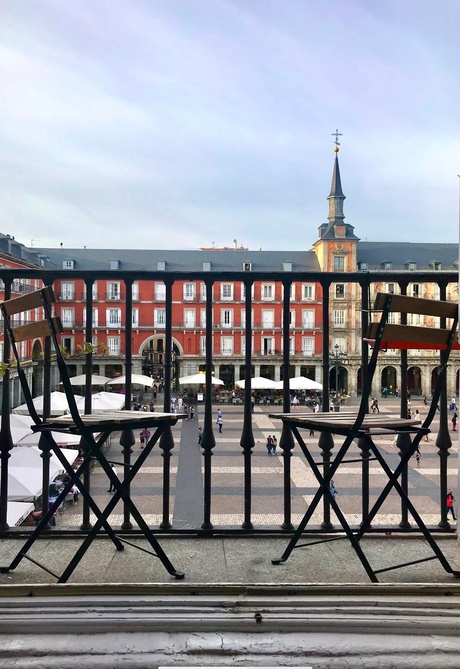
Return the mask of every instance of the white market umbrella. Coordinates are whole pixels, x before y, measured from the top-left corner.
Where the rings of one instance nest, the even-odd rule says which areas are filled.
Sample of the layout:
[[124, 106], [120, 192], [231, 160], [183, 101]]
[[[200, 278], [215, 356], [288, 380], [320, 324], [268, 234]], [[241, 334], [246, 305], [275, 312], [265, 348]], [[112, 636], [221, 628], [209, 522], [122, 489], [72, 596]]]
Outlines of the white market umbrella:
[[[263, 389], [272, 390], [277, 389], [277, 385], [276, 382], [266, 378], [258, 376], [251, 378], [251, 390], [259, 390]], [[236, 381], [236, 385], [241, 388], [245, 388], [245, 380]]]
[[[132, 385], [141, 385], [151, 387], [153, 383], [153, 379], [144, 375], [132, 374], [131, 381]], [[115, 378], [108, 381], [106, 385], [126, 385], [126, 376], [121, 376]]]
[[13, 501], [7, 500], [7, 522], [10, 527], [19, 526], [29, 515], [34, 509], [34, 504], [31, 502], [23, 502]]
[[[51, 393], [51, 415], [54, 416], [62, 415], [67, 412], [69, 412], [69, 407], [66, 394], [62, 392], [55, 391]], [[33, 398], [33, 403], [38, 414], [43, 414], [43, 395]], [[13, 414], [29, 415], [27, 404], [23, 404], [11, 410]], [[75, 396], [76, 401], [80, 396]]]
[[[321, 391], [323, 388], [322, 384], [303, 376], [295, 377], [289, 379], [289, 388], [292, 390], [317, 390]], [[275, 382], [278, 389], [283, 389], [284, 385], [284, 381]]]
[[[33, 422], [30, 416], [22, 416], [15, 414], [10, 414], [10, 428], [13, 444], [17, 443], [22, 439], [32, 434], [30, 426]], [[0, 417], [0, 427], [2, 422]]]
[[[179, 378], [179, 384], [182, 385], [188, 384], [191, 385], [206, 384], [206, 374], [197, 373], [195, 374]], [[224, 385], [224, 382], [220, 379], [216, 377], [212, 376], [211, 379], [211, 385]]]
[[[8, 466], [8, 500], [15, 501], [31, 501], [42, 494], [42, 473], [41, 468], [27, 467], [16, 467]], [[1, 472], [1, 463], [0, 470]]]
[[[112, 379], [109, 377], [94, 374], [91, 377], [91, 385], [94, 386], [104, 385]], [[83, 374], [70, 378], [70, 384], [77, 386], [82, 386], [86, 385], [86, 376], [87, 375]]]
[[[92, 410], [103, 411], [109, 411], [120, 410], [124, 405], [125, 401], [123, 395], [114, 394], [113, 399], [109, 399], [105, 396], [111, 393], [104, 393], [104, 396], [100, 396], [101, 394], [97, 393], [91, 396], [91, 404]], [[81, 397], [77, 402], [77, 407], [80, 413], [83, 413], [85, 408], [85, 398]]]
[[[70, 446], [79, 447], [81, 436], [79, 435], [53, 431], [52, 430], [51, 434], [57, 446], [64, 447]], [[40, 438], [40, 433], [34, 432], [36, 433], [31, 433], [25, 436], [17, 442], [15, 444], [22, 447], [31, 446], [38, 446]]]
[[[37, 469], [41, 472], [43, 465], [43, 459], [41, 456], [41, 450], [36, 446], [25, 447], [17, 446], [10, 451], [10, 457], [8, 461], [8, 469], [32, 468]], [[61, 463], [53, 452], [50, 459], [50, 483], [58, 475], [65, 471]], [[73, 449], [66, 449], [64, 448], [60, 450], [72, 466], [78, 455], [78, 451]]]

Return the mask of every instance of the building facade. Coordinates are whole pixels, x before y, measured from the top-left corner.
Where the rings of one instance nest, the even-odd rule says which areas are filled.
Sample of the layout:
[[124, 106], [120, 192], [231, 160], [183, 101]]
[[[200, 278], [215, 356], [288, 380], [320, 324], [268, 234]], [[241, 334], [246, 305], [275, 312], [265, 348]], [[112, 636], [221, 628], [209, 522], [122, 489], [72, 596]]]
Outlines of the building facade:
[[[204, 369], [205, 351], [207, 282], [186, 277], [197, 273], [218, 272], [223, 277], [212, 285], [212, 329], [214, 373], [231, 389], [245, 375], [245, 308], [248, 277], [255, 276], [251, 288], [252, 314], [252, 360], [254, 375], [282, 380], [283, 320], [284, 282], [270, 279], [273, 272], [305, 274], [330, 274], [335, 277], [328, 288], [329, 350], [333, 353], [329, 386], [356, 397], [361, 388], [361, 319], [363, 300], [359, 283], [345, 281], [346, 274], [377, 270], [384, 279], [371, 284], [368, 297], [370, 305], [377, 292], [405, 292], [410, 295], [458, 301], [457, 283], [445, 286], [442, 293], [442, 271], [458, 271], [458, 245], [452, 244], [361, 242], [352, 225], [345, 222], [343, 189], [336, 146], [329, 202], [328, 222], [319, 226], [317, 239], [308, 251], [251, 251], [243, 248], [203, 249], [194, 251], [78, 249], [51, 248], [28, 249], [8, 236], [0, 235], [0, 249], [8, 247], [7, 255], [12, 262], [27, 255], [35, 260], [32, 266], [55, 268], [61, 274], [53, 283], [58, 302], [55, 310], [63, 322], [62, 346], [67, 350], [71, 376], [85, 372], [86, 288], [90, 284], [92, 292], [93, 371], [110, 377], [124, 372], [126, 298], [124, 272], [138, 273], [139, 279], [132, 282], [132, 333], [133, 371], [161, 379], [165, 361], [166, 281], [142, 279], [142, 271], [175, 272], [182, 276], [172, 284], [173, 374], [175, 379]], [[290, 281], [289, 330], [290, 376], [306, 376], [321, 383], [323, 371], [323, 287], [318, 281]], [[429, 351], [410, 351], [409, 356], [408, 389], [415, 394], [429, 395], [437, 373], [439, 357]], [[400, 384], [400, 365], [398, 352], [386, 351], [375, 379], [375, 395], [385, 388], [392, 393]], [[448, 375], [448, 392], [459, 393], [458, 359], [455, 353]], [[108, 278], [98, 278], [92, 285], [75, 276], [77, 270], [111, 273]], [[411, 281], [411, 272], [424, 272], [424, 281]], [[41, 344], [37, 344], [35, 360], [41, 355]], [[437, 326], [426, 319], [426, 325]], [[336, 280], [343, 274], [344, 281]]]

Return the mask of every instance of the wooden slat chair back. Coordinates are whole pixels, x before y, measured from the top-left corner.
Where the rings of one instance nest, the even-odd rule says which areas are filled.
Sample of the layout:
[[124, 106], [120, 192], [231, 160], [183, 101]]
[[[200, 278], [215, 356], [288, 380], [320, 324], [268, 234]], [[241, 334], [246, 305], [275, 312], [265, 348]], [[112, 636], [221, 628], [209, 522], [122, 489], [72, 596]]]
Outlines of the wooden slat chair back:
[[[376, 574], [415, 563], [406, 563], [376, 570], [371, 567], [359, 543], [393, 488], [398, 493], [410, 512], [434, 554], [425, 560], [438, 559], [446, 571], [460, 577], [460, 572], [453, 570], [398, 480], [418, 446], [422, 437], [428, 433], [435, 414], [445, 379], [447, 364], [452, 347], [457, 348], [458, 307], [456, 303], [382, 293], [378, 293], [374, 305], [373, 312], [380, 312], [379, 320], [369, 325], [366, 340], [373, 347], [363, 385], [360, 405], [357, 414], [298, 414], [269, 414], [275, 418], [281, 418], [286, 426], [290, 427], [318, 482], [319, 488], [281, 558], [271, 560], [275, 564], [285, 562], [294, 548], [310, 544], [296, 546], [322, 497], [326, 496], [362, 564], [372, 581], [378, 581]], [[393, 415], [370, 416], [368, 412], [370, 392], [380, 350], [422, 348], [428, 348], [442, 351], [437, 383], [427, 415], [423, 423], [404, 416], [398, 418]], [[357, 532], [353, 532], [329, 487], [330, 483], [346, 455], [353, 441], [360, 438], [366, 441], [367, 447], [388, 477], [388, 481]], [[344, 440], [336, 456], [323, 474], [299, 432], [301, 428], [342, 435]], [[410, 447], [406, 449], [397, 467], [392, 471], [372, 440], [373, 435], [382, 433], [411, 434]], [[407, 317], [412, 314], [439, 319], [439, 323], [433, 321], [425, 327], [408, 324], [394, 324], [389, 322], [390, 314], [397, 313]]]
[[[80, 415], [68, 374], [67, 365], [62, 354], [58, 337], [62, 329], [61, 320], [52, 313], [55, 298], [52, 287], [48, 286], [35, 292], [3, 302], [1, 306], [6, 330], [16, 362], [16, 368], [29, 412], [35, 423], [34, 431], [38, 432], [58, 458], [71, 478], [48, 509], [46, 499], [43, 517], [25, 544], [8, 567], [0, 568], [1, 573], [15, 568], [24, 557], [51, 573], [48, 568], [32, 559], [27, 552], [41, 533], [49, 527], [48, 522], [70, 493], [72, 486], [76, 485], [97, 520], [73, 558], [60, 576], [53, 574], [61, 582], [66, 582], [100, 530], [104, 529], [118, 550], [123, 550], [124, 545], [109, 523], [109, 515], [121, 498], [153, 549], [153, 556], [159, 558], [169, 573], [179, 580], [184, 577], [182, 572], [176, 571], [130, 496], [130, 484], [161, 435], [168, 426], [175, 424], [181, 415], [130, 411], [110, 412], [94, 412], [89, 415]], [[43, 337], [50, 337], [54, 347], [54, 353], [71, 415], [54, 418], [40, 417], [35, 408], [27, 377], [22, 367], [17, 343]], [[102, 447], [111, 433], [115, 431], [141, 429], [145, 427], [156, 427], [155, 432], [135, 463], [127, 468], [121, 463], [108, 461]], [[102, 512], [81, 478], [93, 460], [97, 460], [116, 491]], [[56, 444], [51, 434], [53, 430], [80, 435], [87, 450], [82, 463], [75, 471]], [[13, 316], [42, 307], [45, 319], [23, 325], [15, 325]], [[112, 464], [120, 465], [125, 474], [122, 482], [112, 470]]]

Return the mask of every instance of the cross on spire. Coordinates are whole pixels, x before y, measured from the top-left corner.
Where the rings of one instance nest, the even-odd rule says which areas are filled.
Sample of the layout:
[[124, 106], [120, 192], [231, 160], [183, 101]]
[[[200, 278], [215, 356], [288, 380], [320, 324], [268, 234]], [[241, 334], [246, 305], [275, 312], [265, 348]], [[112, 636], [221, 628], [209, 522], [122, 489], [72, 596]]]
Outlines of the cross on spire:
[[338, 140], [339, 136], [342, 136], [342, 133], [340, 133], [339, 134], [338, 129], [336, 129], [335, 133], [330, 133], [332, 134], [330, 135], [335, 137], [334, 143], [338, 149], [339, 145], [340, 147], [340, 143]]

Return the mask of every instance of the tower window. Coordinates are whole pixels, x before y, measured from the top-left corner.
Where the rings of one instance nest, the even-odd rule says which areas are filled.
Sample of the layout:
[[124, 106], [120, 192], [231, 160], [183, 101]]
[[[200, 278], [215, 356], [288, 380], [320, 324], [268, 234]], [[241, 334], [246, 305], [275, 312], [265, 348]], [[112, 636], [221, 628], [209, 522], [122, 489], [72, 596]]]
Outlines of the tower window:
[[344, 271], [345, 260], [344, 256], [334, 256], [334, 271]]

